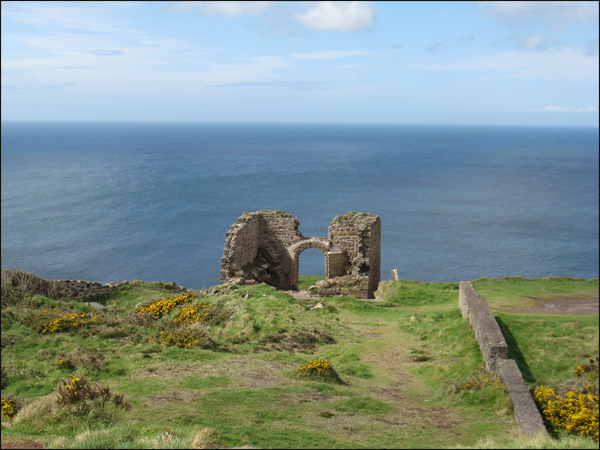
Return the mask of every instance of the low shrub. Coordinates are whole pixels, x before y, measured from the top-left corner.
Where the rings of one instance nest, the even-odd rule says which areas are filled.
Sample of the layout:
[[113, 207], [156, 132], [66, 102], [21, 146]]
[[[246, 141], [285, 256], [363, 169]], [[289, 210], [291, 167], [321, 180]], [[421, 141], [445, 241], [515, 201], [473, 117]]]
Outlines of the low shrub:
[[208, 305], [202, 304], [196, 305], [187, 305], [177, 312], [175, 316], [174, 321], [179, 324], [183, 324], [204, 323], [208, 322], [210, 318], [209, 309]]
[[[15, 344], [16, 340], [13, 336], [7, 335], [3, 333], [1, 335], [1, 348], [9, 347], [10, 346]], [[2, 322], [4, 323], [4, 318], [2, 318]]]
[[322, 359], [317, 359], [315, 360], [309, 360], [303, 365], [297, 367], [296, 372], [299, 376], [319, 380], [342, 382], [339, 376], [329, 361]]
[[104, 362], [105, 358], [104, 354], [97, 349], [77, 346], [76, 349], [68, 353], [60, 353], [59, 358], [54, 362], [55, 366], [61, 369], [67, 369], [71, 370], [79, 368], [79, 369], [98, 370], [101, 368]]
[[46, 309], [32, 313], [23, 319], [23, 324], [31, 327], [36, 331], [41, 334], [65, 332], [88, 326], [99, 321], [98, 316], [93, 314], [79, 313], [71, 311], [62, 311], [57, 308]]
[[71, 359], [67, 358], [63, 358], [65, 359], [60, 359], [55, 361], [55, 363], [54, 363], [57, 368], [62, 369], [72, 370], [76, 368], [76, 366]]
[[186, 294], [175, 297], [160, 299], [144, 303], [138, 307], [138, 313], [142, 315], [149, 314], [155, 318], [159, 318], [170, 313], [178, 306], [190, 302], [195, 298], [195, 294]]
[[[534, 399], [542, 411], [544, 418], [553, 426], [564, 429], [569, 432], [590, 438], [599, 442], [599, 418], [598, 373], [598, 356], [590, 358], [586, 365], [578, 365], [574, 372], [575, 378], [562, 384], [557, 393], [553, 388], [542, 386], [536, 388], [533, 394]], [[561, 389], [567, 391], [561, 394]]]
[[7, 366], [2, 365], [1, 368], [1, 381], [0, 388], [3, 389], [7, 386], [9, 382], [8, 371], [6, 367]]
[[206, 331], [197, 326], [192, 325], [191, 327], [175, 327], [173, 322], [165, 322], [149, 342], [155, 341], [170, 346], [176, 346], [180, 348], [184, 348], [199, 347], [207, 349], [213, 349], [217, 346], [215, 343]]
[[465, 390], [477, 390], [482, 389], [488, 386], [496, 386], [501, 383], [500, 379], [496, 375], [484, 374], [480, 374], [469, 376], [466, 381], [454, 380], [446, 380], [445, 383], [449, 393], [458, 393]]
[[18, 413], [19, 409], [19, 403], [12, 395], [8, 394], [6, 396], [4, 395], [1, 396], [1, 416], [7, 418], [12, 419]]
[[337, 343], [334, 338], [330, 333], [316, 328], [308, 329], [302, 328], [289, 330], [282, 328], [275, 334], [264, 335], [260, 340], [260, 344], [264, 345], [267, 350], [286, 351], [291, 351], [314, 350], [318, 344], [328, 345]]
[[118, 395], [111, 392], [109, 386], [105, 385], [89, 383], [85, 378], [85, 374], [78, 376], [71, 375], [69, 379], [61, 379], [61, 382], [55, 387], [55, 391], [58, 395], [57, 402], [59, 406], [73, 405], [77, 407], [71, 410], [75, 413], [86, 414], [94, 410], [99, 410], [104, 411], [108, 403], [111, 404], [116, 408], [127, 410], [131, 409], [131, 405], [124, 400], [124, 394]]
[[586, 376], [590, 380], [598, 380], [600, 373], [599, 369], [600, 365], [599, 357], [598, 355], [594, 357], [590, 357], [587, 364], [583, 365], [578, 365], [574, 372], [575, 375], [581, 377]]

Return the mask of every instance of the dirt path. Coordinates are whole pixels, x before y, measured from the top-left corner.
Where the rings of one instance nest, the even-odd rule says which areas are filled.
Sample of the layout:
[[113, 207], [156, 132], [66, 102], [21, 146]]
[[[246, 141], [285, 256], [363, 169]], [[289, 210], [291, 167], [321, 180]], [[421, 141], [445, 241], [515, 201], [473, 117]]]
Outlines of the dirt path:
[[1, 442], [1, 449], [44, 449], [44, 442], [38, 441], [27, 441], [7, 443], [3, 440]]

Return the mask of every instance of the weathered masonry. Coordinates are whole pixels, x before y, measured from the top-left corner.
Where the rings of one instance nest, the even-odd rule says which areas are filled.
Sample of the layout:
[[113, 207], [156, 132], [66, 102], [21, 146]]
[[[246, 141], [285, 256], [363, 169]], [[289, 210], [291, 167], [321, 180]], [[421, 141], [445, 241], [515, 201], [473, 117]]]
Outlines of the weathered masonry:
[[471, 282], [461, 281], [459, 287], [459, 307], [464, 318], [468, 318], [480, 347], [481, 352], [488, 371], [497, 373], [501, 376], [510, 395], [513, 404], [516, 421], [523, 433], [528, 436], [547, 433], [540, 413], [525, 383], [520, 370], [514, 359], [508, 359], [508, 346], [505, 339], [485, 296], [477, 294]]
[[373, 298], [380, 279], [380, 257], [381, 223], [380, 217], [374, 214], [350, 212], [335, 217], [329, 226], [327, 238], [319, 237], [304, 237], [298, 229], [300, 223], [297, 218], [282, 211], [270, 210], [263, 210], [253, 213], [245, 212], [226, 234], [224, 253], [221, 263], [220, 280], [221, 284], [253, 284], [259, 282], [264, 282], [292, 288], [298, 288], [299, 268], [299, 257], [301, 252], [309, 248], [317, 248], [325, 254], [325, 279], [317, 282], [318, 293], [323, 296], [353, 295], [359, 298]]

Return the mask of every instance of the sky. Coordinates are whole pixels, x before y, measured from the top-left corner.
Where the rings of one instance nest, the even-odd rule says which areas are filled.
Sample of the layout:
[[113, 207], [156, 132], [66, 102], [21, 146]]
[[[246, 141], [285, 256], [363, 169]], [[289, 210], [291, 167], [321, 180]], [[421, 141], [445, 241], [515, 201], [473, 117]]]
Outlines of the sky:
[[518, 2], [234, 2], [1, 2], [1, 120], [199, 121], [518, 125], [599, 127], [599, 2], [558, 1]]

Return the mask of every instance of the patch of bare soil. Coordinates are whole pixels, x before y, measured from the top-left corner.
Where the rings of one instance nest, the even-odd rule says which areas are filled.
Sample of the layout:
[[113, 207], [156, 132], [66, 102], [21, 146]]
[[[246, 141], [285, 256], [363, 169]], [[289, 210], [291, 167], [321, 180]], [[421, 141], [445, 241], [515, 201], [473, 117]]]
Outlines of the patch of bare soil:
[[28, 441], [14, 442], [8, 443], [2, 439], [1, 444], [1, 449], [44, 449], [44, 443], [40, 441]]
[[537, 303], [534, 307], [524, 310], [518, 310], [502, 309], [503, 312], [513, 312], [523, 314], [553, 314], [574, 315], [599, 314], [599, 298], [597, 293], [594, 295], [572, 298], [559, 296], [544, 299], [529, 297]]

